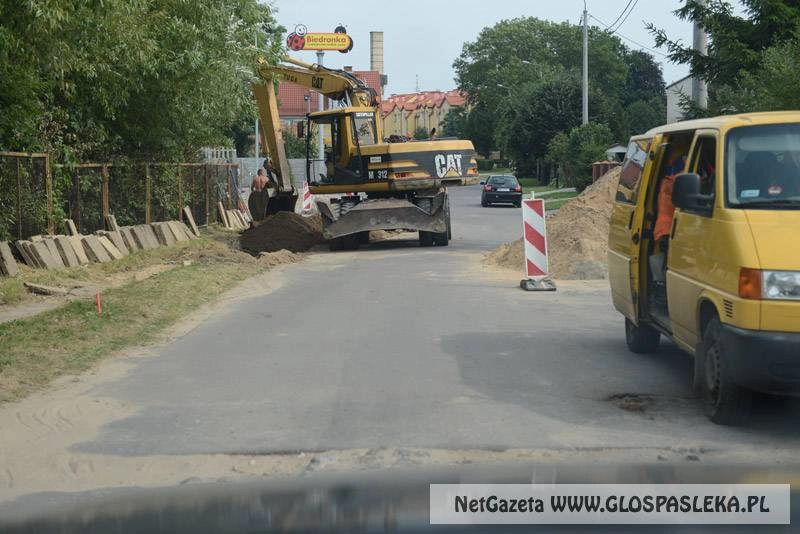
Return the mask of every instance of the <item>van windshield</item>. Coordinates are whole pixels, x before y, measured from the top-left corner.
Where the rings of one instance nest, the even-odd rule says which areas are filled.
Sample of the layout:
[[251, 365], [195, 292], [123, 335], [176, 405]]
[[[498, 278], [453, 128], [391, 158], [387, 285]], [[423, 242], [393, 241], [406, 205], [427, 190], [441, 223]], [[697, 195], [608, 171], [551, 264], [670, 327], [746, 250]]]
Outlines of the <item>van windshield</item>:
[[751, 126], [737, 128], [728, 133], [726, 140], [726, 199], [729, 206], [736, 207], [776, 209], [800, 209], [800, 124], [781, 124], [779, 125]]

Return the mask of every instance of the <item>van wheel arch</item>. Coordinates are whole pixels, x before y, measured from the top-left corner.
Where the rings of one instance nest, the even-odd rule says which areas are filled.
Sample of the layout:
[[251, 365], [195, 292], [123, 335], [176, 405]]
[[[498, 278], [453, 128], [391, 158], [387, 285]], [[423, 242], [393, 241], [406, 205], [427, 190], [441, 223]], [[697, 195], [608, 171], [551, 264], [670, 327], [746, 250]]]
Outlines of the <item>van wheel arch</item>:
[[704, 378], [704, 371], [705, 367], [704, 352], [702, 348], [703, 340], [703, 336], [707, 326], [714, 317], [720, 317], [716, 307], [712, 301], [704, 298], [700, 303], [698, 309], [698, 316], [697, 343], [694, 358], [693, 387], [694, 391], [699, 395], [700, 394]]
[[714, 316], [719, 317], [719, 313], [715, 304], [711, 300], [703, 299], [700, 303], [698, 311], [698, 336], [701, 338], [708, 324]]

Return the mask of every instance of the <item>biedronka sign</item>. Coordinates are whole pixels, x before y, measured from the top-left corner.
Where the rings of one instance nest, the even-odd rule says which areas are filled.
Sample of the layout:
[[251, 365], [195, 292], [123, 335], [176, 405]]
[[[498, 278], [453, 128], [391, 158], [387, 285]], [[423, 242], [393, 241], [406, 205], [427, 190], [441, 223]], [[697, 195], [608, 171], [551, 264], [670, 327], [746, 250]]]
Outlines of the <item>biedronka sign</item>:
[[291, 50], [298, 51], [308, 50], [325, 51], [338, 51], [342, 53], [348, 53], [353, 47], [353, 40], [346, 32], [345, 27], [341, 25], [336, 27], [333, 33], [314, 33], [308, 32], [306, 27], [302, 24], [295, 27], [295, 30], [287, 36], [286, 44]]

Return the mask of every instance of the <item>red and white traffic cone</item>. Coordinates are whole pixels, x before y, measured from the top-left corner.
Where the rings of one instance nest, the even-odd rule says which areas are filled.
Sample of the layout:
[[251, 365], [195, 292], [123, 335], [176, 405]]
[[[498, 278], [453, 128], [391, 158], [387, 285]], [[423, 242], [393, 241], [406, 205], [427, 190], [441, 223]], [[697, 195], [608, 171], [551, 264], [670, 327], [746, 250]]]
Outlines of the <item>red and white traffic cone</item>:
[[530, 291], [552, 291], [556, 289], [555, 285], [548, 277], [549, 270], [544, 203], [544, 199], [528, 199], [522, 201], [523, 237], [526, 278], [520, 281], [520, 288]]
[[308, 181], [304, 181], [303, 185], [302, 196], [302, 214], [309, 214], [312, 212], [312, 208], [313, 196], [310, 192], [309, 188]]

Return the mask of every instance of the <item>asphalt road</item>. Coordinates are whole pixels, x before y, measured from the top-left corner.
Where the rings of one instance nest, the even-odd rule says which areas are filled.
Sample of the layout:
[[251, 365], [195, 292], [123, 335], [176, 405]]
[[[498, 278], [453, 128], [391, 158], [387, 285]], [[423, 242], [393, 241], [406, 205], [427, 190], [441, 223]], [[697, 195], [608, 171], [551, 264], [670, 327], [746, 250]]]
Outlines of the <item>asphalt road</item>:
[[[656, 356], [631, 355], [625, 347], [622, 318], [613, 310], [605, 281], [561, 283], [557, 293], [527, 293], [517, 288], [518, 276], [481, 268], [481, 253], [521, 235], [518, 208], [480, 208], [478, 186], [452, 190], [454, 238], [450, 247], [419, 249], [414, 241], [379, 243], [357, 252], [321, 253], [287, 271], [286, 284], [269, 295], [243, 299], [162, 350], [159, 356], [143, 362], [127, 376], [95, 391], [139, 408], [135, 414], [104, 426], [97, 436], [76, 446], [77, 451], [117, 455], [216, 453], [264, 453], [342, 449], [363, 447], [617, 449], [629, 448], [755, 452], [762, 446], [791, 451], [799, 444], [794, 404], [770, 403], [756, 415], [755, 425], [742, 429], [721, 428], [706, 421], [689, 388], [691, 360], [667, 342]], [[626, 410], [613, 397], [633, 394], [622, 402]]]
[[[0, 413], [6, 439], [0, 443], [0, 517], [4, 499], [30, 495], [30, 502], [86, 498], [75, 492], [111, 487], [170, 485], [189, 480], [226, 480], [231, 476], [294, 476], [309, 471], [513, 461], [659, 462], [706, 465], [795, 465], [800, 442], [799, 407], [794, 401], [759, 398], [752, 424], [737, 429], [710, 424], [690, 389], [691, 359], [666, 341], [655, 356], [633, 355], [625, 346], [622, 317], [612, 308], [607, 281], [563, 281], [554, 293], [527, 293], [518, 288], [520, 274], [485, 267], [481, 260], [486, 251], [521, 235], [520, 210], [509, 207], [480, 208], [478, 186], [452, 189], [453, 239], [449, 248], [419, 248], [416, 240], [378, 242], [356, 252], [317, 252], [304, 261], [266, 274], [270, 289], [241, 289], [216, 305], [212, 316], [189, 323], [171, 342], [108, 360], [93, 373], [71, 379]], [[6, 501], [6, 512], [17, 505]]]

